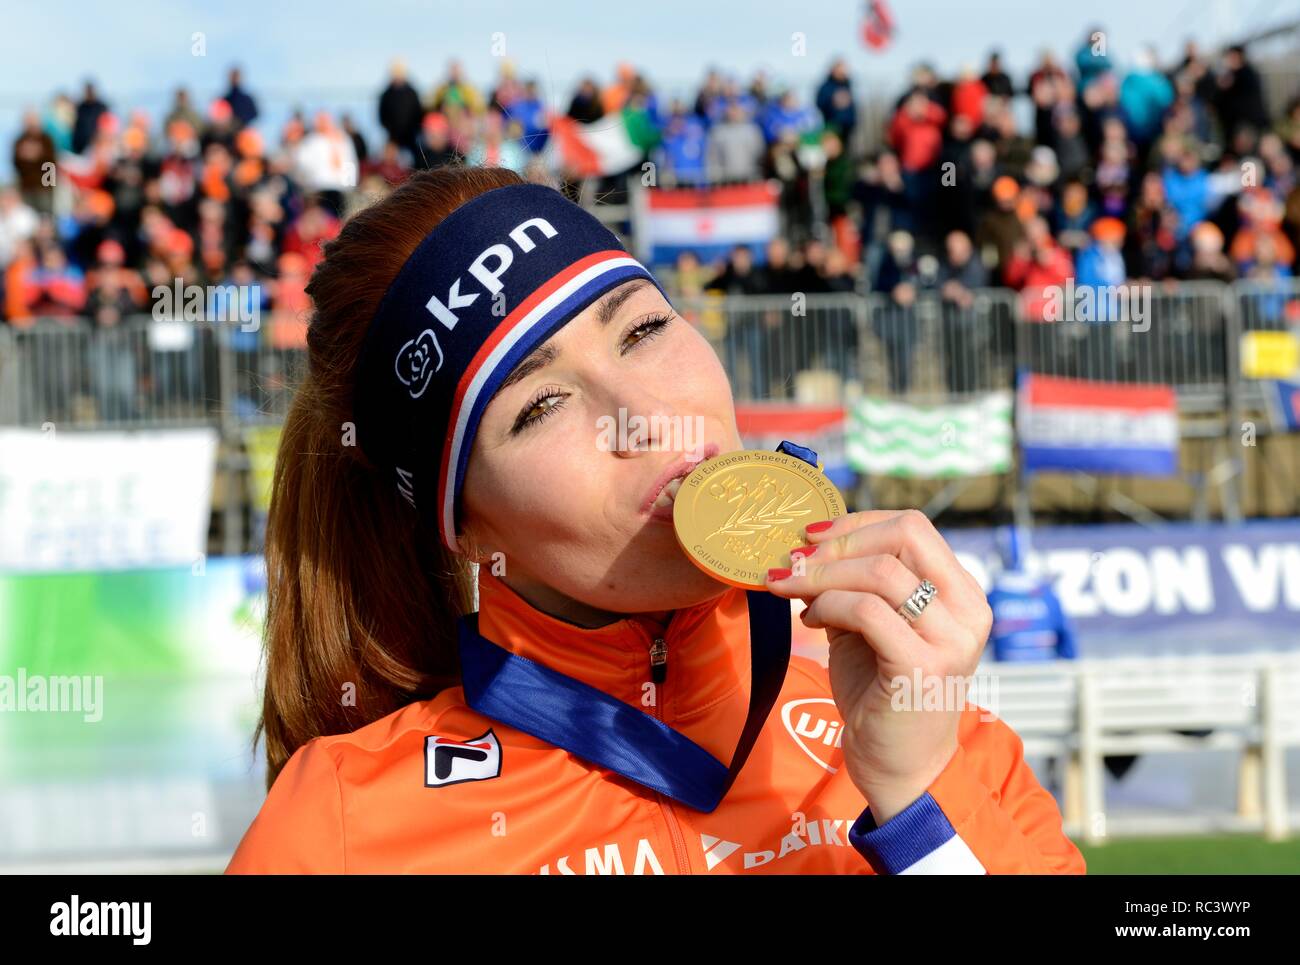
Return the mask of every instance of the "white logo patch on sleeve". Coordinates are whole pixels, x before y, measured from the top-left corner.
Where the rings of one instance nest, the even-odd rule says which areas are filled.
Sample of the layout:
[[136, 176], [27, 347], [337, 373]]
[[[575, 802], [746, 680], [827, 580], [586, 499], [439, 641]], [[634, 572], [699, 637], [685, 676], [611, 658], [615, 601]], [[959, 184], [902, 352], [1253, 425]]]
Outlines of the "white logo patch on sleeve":
[[491, 779], [499, 776], [501, 769], [501, 748], [494, 732], [490, 729], [479, 737], [465, 740], [437, 735], [428, 735], [425, 740], [426, 787], [444, 786], [470, 781]]

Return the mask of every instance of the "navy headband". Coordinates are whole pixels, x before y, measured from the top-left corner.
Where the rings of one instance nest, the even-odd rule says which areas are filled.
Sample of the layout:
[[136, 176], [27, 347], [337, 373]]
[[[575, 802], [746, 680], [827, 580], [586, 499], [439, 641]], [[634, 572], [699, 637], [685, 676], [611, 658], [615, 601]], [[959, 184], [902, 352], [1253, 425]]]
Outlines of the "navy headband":
[[463, 204], [432, 230], [409, 257], [384, 295], [364, 339], [355, 382], [354, 411], [358, 441], [369, 460], [392, 478], [400, 494], [425, 517], [434, 521], [445, 544], [455, 551], [458, 509], [468, 458], [483, 411], [510, 372], [536, 348], [601, 295], [632, 278], [655, 279], [596, 218], [549, 187], [532, 183], [495, 188]]

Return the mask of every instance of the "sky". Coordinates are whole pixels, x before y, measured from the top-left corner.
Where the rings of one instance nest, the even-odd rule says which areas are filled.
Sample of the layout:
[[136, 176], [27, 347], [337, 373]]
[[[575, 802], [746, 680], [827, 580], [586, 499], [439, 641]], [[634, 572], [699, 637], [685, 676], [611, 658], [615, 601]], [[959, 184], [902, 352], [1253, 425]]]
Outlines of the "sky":
[[[473, 81], [486, 88], [499, 71], [501, 51], [526, 77], [535, 76], [553, 105], [564, 109], [575, 78], [588, 73], [607, 81], [620, 61], [633, 61], [662, 91], [685, 94], [711, 63], [745, 76], [762, 67], [776, 80], [810, 90], [836, 55], [846, 56], [860, 90], [898, 89], [913, 63], [926, 58], [947, 73], [967, 62], [982, 65], [990, 49], [998, 47], [1017, 78], [1047, 45], [1067, 56], [1094, 24], [1105, 27], [1112, 52], [1123, 64], [1141, 46], [1151, 42], [1164, 57], [1173, 57], [1189, 36], [1210, 45], [1272, 23], [1300, 18], [1300, 0], [1117, 0], [1006, 2], [991, 0], [890, 0], [898, 26], [893, 47], [883, 55], [868, 51], [859, 38], [863, 3], [846, 0], [625, 0], [611, 4], [526, 0], [353, 0], [258, 0], [127, 0], [117, 3], [40, 0], [6, 4], [0, 54], [0, 140], [6, 141], [1, 164], [8, 165], [8, 145], [23, 105], [44, 104], [55, 89], [79, 90], [82, 78], [92, 75], [113, 108], [143, 106], [156, 118], [166, 110], [173, 88], [184, 83], [202, 103], [221, 92], [228, 65], [238, 62], [267, 113], [278, 121], [294, 105], [352, 110], [365, 129], [374, 129], [374, 101], [395, 55], [404, 58], [419, 89], [428, 90], [441, 76], [450, 57], [460, 58]], [[196, 34], [202, 35], [202, 54], [196, 54]]]

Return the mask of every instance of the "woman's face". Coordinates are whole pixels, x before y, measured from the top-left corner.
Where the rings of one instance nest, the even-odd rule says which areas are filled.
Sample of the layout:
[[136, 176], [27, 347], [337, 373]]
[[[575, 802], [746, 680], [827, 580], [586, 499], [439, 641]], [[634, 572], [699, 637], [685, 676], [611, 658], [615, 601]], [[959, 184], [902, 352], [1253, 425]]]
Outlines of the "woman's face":
[[580, 313], [517, 367], [486, 408], [472, 447], [464, 487], [464, 529], [494, 573], [537, 607], [585, 625], [600, 625], [618, 614], [675, 609], [714, 597], [727, 588], [698, 569], [677, 546], [668, 506], [658, 496], [668, 477], [683, 474], [700, 458], [741, 448], [729, 383], [715, 352], [695, 327], [675, 313], [654, 285], [643, 279], [620, 285]]

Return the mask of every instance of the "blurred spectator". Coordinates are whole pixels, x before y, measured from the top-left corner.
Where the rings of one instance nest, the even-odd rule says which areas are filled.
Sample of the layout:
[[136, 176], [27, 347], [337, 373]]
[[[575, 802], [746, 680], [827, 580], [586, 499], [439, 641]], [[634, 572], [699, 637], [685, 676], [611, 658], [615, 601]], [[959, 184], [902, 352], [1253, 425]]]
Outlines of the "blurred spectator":
[[1176, 235], [1180, 241], [1185, 238], [1192, 226], [1208, 217], [1215, 203], [1208, 172], [1203, 168], [1197, 145], [1190, 141], [1185, 144], [1177, 162], [1177, 166], [1166, 166], [1163, 172], [1163, 185], [1167, 201], [1177, 215]]
[[100, 243], [96, 252], [94, 266], [87, 274], [87, 284], [93, 292], [107, 282], [111, 282], [114, 289], [122, 291], [129, 304], [129, 312], [139, 311], [147, 302], [148, 296], [141, 274], [126, 265], [126, 252], [122, 245], [114, 239], [107, 239]]
[[738, 244], [731, 252], [722, 270], [706, 285], [707, 289], [721, 292], [725, 294], [740, 295], [762, 294], [766, 293], [764, 276], [754, 267], [753, 253], [749, 247]]
[[1010, 99], [1014, 93], [1014, 84], [1003, 68], [1000, 51], [991, 51], [989, 57], [985, 71], [980, 79], [988, 95], [1001, 98]]
[[1210, 222], [1203, 222], [1194, 226], [1190, 234], [1192, 253], [1192, 262], [1186, 277], [1192, 280], [1227, 282], [1234, 280], [1236, 273], [1230, 261], [1224, 252], [1224, 237], [1218, 226]]
[[1269, 120], [1264, 103], [1263, 86], [1258, 73], [1248, 61], [1243, 46], [1233, 46], [1225, 53], [1222, 66], [1216, 76], [1216, 106], [1227, 141], [1232, 142], [1244, 126], [1259, 130], [1268, 126]]
[[832, 65], [826, 78], [818, 89], [816, 97], [816, 105], [826, 125], [835, 128], [846, 141], [851, 136], [857, 121], [857, 107], [853, 96], [851, 83], [846, 62], [838, 58]]
[[1162, 118], [1174, 99], [1173, 87], [1167, 78], [1157, 67], [1157, 58], [1154, 49], [1148, 47], [1138, 51], [1133, 68], [1122, 81], [1119, 96], [1120, 110], [1130, 138], [1137, 146], [1139, 155], [1144, 158], [1147, 149], [1159, 131]]
[[424, 112], [418, 93], [408, 80], [405, 62], [397, 58], [391, 65], [389, 83], [380, 96], [378, 107], [379, 122], [388, 135], [389, 139], [415, 159], [418, 154], [416, 140], [421, 128]]
[[1094, 26], [1087, 30], [1075, 54], [1075, 63], [1079, 78], [1079, 88], [1086, 88], [1111, 69], [1110, 59], [1108, 53], [1108, 38], [1103, 27]]
[[31, 324], [33, 318], [32, 309], [38, 297], [33, 281], [37, 265], [34, 244], [28, 240], [21, 240], [16, 243], [10, 260], [4, 271], [4, 305], [6, 320], [12, 327], [25, 328]]
[[137, 307], [131, 292], [121, 284], [115, 273], [101, 273], [89, 294], [85, 309], [97, 334], [89, 343], [87, 359], [92, 389], [98, 408], [99, 419], [138, 419], [136, 349], [129, 336], [119, 326]]
[[1004, 274], [1015, 248], [1024, 238], [1024, 229], [1016, 207], [1020, 192], [1020, 188], [1015, 179], [1004, 175], [992, 184], [991, 194], [995, 207], [983, 216], [978, 225], [975, 241], [981, 252], [992, 251], [992, 258], [985, 256], [985, 261], [995, 266], [999, 275]]
[[359, 176], [358, 161], [350, 139], [336, 125], [328, 113], [321, 111], [316, 115], [312, 132], [304, 136], [294, 152], [295, 178], [304, 190], [321, 194], [323, 200], [336, 215], [342, 212], [342, 192], [355, 187]]
[[1094, 242], [1079, 253], [1075, 270], [1075, 288], [1077, 293], [1092, 288], [1095, 308], [1094, 317], [1087, 320], [1102, 322], [1121, 320], [1109, 313], [1114, 301], [1101, 293], [1100, 289], [1118, 289], [1127, 281], [1127, 271], [1122, 253], [1126, 230], [1124, 223], [1117, 218], [1103, 217], [1096, 220], [1092, 227]]
[[430, 110], [445, 113], [452, 111], [464, 112], [473, 115], [479, 115], [485, 107], [482, 95], [476, 87], [464, 78], [461, 64], [453, 59], [448, 66], [446, 80], [438, 86], [432, 95], [429, 106]]
[[[769, 324], [765, 317], [768, 313], [761, 310], [748, 310], [731, 314], [728, 329], [725, 333], [723, 356], [729, 373], [737, 380], [742, 370], [747, 377], [743, 398], [766, 399], [769, 393], [768, 357], [765, 334]], [[755, 295], [764, 293], [764, 277], [753, 265], [753, 253], [747, 246], [737, 245], [731, 251], [725, 266], [706, 287], [710, 290], [732, 295]], [[769, 313], [779, 320], [782, 316], [777, 313]]]
[[767, 244], [765, 263], [759, 272], [759, 289], [765, 293], [786, 293], [798, 290], [798, 279], [791, 266], [790, 257], [790, 245], [784, 237], [776, 237]]
[[[1063, 184], [1060, 203], [1053, 213], [1052, 228], [1060, 244], [1068, 250], [1073, 252], [1086, 246], [1089, 242], [1089, 229], [1097, 215], [1095, 206], [1090, 199], [1086, 186], [1079, 179], [1072, 179]], [[1160, 195], [1163, 201], [1163, 190]]]
[[170, 128], [174, 122], [181, 121], [188, 125], [191, 130], [197, 131], [203, 129], [204, 121], [201, 114], [193, 107], [188, 90], [182, 87], [175, 90], [172, 109], [164, 118], [164, 128]]
[[593, 79], [588, 77], [581, 80], [572, 98], [567, 112], [568, 116], [582, 123], [593, 123], [604, 116], [604, 110], [598, 89]]
[[1021, 291], [1026, 319], [1033, 321], [1043, 321], [1045, 309], [1053, 295], [1063, 289], [1073, 272], [1073, 266], [1069, 254], [1053, 240], [1047, 227], [1040, 219], [1034, 219], [1027, 228], [1025, 241], [1018, 241], [1003, 274], [1006, 284]]
[[1295, 249], [1281, 227], [1283, 208], [1269, 189], [1256, 187], [1244, 193], [1239, 206], [1242, 224], [1232, 241], [1229, 253], [1244, 275], [1250, 274], [1257, 262], [1259, 250], [1267, 243], [1268, 252], [1267, 264], [1289, 269], [1295, 259]]
[[952, 89], [951, 96], [951, 113], [954, 119], [959, 117], [968, 120], [972, 130], [979, 127], [983, 120], [985, 101], [989, 94], [986, 84], [977, 75], [973, 66], [968, 65], [963, 67]]
[[994, 616], [990, 637], [995, 661], [1033, 662], [1076, 659], [1078, 654], [1074, 630], [1050, 582], [1029, 574], [1024, 565], [1029, 539], [1028, 531], [1014, 526], [999, 528], [998, 542], [1002, 565], [988, 592], [988, 602]]
[[62, 249], [57, 245], [47, 245], [41, 250], [38, 265], [30, 276], [31, 302], [28, 308], [32, 316], [77, 321], [86, 304], [86, 293], [83, 273], [68, 261]]
[[407, 178], [411, 172], [410, 168], [403, 164], [399, 152], [399, 146], [395, 141], [389, 140], [385, 144], [379, 157], [362, 163], [361, 168], [361, 175], [363, 179], [370, 176], [377, 176], [383, 179], [388, 185], [398, 185]]
[[970, 310], [974, 302], [974, 291], [988, 286], [988, 272], [977, 257], [970, 237], [964, 231], [953, 231], [945, 238], [945, 250], [938, 274], [938, 284], [943, 303], [943, 315], [946, 383], [950, 392], [959, 393], [971, 391], [978, 383], [974, 351], [982, 333], [975, 328], [983, 323]]
[[895, 113], [890, 125], [888, 137], [891, 148], [897, 153], [904, 176], [920, 176], [936, 163], [943, 143], [943, 128], [947, 115], [945, 109], [920, 91], [916, 91], [908, 97]]
[[517, 121], [507, 121], [500, 113], [490, 112], [484, 118], [479, 139], [469, 151], [466, 161], [469, 166], [502, 167], [522, 174], [528, 162], [528, 153], [523, 144], [521, 127]]
[[1178, 269], [1178, 260], [1185, 250], [1178, 235], [1178, 215], [1166, 201], [1164, 182], [1156, 172], [1150, 172], [1143, 178], [1139, 195], [1132, 209], [1125, 248], [1125, 259], [1133, 276], [1146, 279], [1161, 280], [1173, 277]]
[[922, 283], [915, 255], [914, 239], [907, 232], [895, 231], [889, 237], [886, 250], [873, 285], [874, 289], [889, 296], [889, 300], [877, 310], [873, 319], [875, 332], [882, 343], [886, 355], [890, 392], [896, 394], [906, 394], [911, 386], [912, 362], [919, 336], [915, 309], [918, 291]]
[[456, 164], [463, 163], [463, 157], [452, 142], [450, 125], [445, 116], [436, 112], [430, 112], [424, 116], [417, 145], [416, 167], [420, 169], [428, 169], [440, 167], [447, 164]]
[[757, 179], [761, 173], [760, 165], [765, 144], [762, 132], [758, 125], [748, 117], [744, 108], [739, 102], [733, 102], [727, 109], [723, 120], [713, 125], [708, 134], [708, 169], [713, 183], [745, 182]]
[[99, 97], [93, 80], [85, 80], [81, 102], [77, 103], [70, 148], [73, 153], [80, 154], [88, 147], [98, 130], [100, 117], [107, 112], [108, 107]]
[[702, 265], [697, 255], [692, 251], [687, 250], [679, 253], [675, 266], [674, 278], [676, 291], [686, 298], [695, 298], [703, 294], [706, 284], [709, 279], [706, 267]]
[[368, 160], [370, 152], [364, 136], [357, 127], [350, 113], [344, 112], [340, 119], [340, 126], [343, 132], [352, 142], [354, 153], [359, 164], [363, 164]]
[[[308, 197], [302, 212], [289, 226], [285, 233], [281, 248], [283, 252], [301, 257], [301, 270], [309, 276], [323, 256], [322, 246], [338, 235], [341, 227], [339, 220], [315, 197]], [[296, 267], [299, 262], [290, 262]]]
[[29, 208], [41, 213], [51, 213], [53, 204], [54, 166], [56, 158], [54, 141], [42, 127], [38, 113], [34, 110], [27, 110], [23, 116], [23, 128], [13, 144], [12, 161], [17, 176], [18, 188], [24, 201]]
[[0, 187], [0, 266], [7, 265], [15, 257], [18, 245], [34, 236], [39, 223], [39, 217], [36, 211], [26, 203], [16, 188], [8, 186]]
[[233, 67], [229, 70], [227, 91], [222, 98], [230, 107], [240, 126], [246, 126], [254, 122], [259, 115], [258, 109], [254, 97], [245, 90], [242, 85], [242, 73], [240, 67]]
[[664, 163], [665, 183], [669, 185], [678, 184], [686, 185], [707, 183], [708, 173], [706, 156], [708, 139], [704, 123], [695, 113], [689, 113], [682, 102], [676, 100], [672, 105], [670, 117], [664, 131], [662, 144]]

